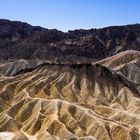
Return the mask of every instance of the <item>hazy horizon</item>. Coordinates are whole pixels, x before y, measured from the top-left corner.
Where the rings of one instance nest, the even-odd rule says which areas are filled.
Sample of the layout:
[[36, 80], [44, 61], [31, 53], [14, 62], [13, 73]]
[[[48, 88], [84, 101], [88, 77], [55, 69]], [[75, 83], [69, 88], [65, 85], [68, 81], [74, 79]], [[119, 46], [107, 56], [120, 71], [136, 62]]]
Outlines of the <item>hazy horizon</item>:
[[88, 1], [82, 0], [45, 0], [40, 1], [38, 0], [20, 0], [22, 1], [15, 0], [9, 1], [11, 0], [1, 0], [0, 11], [0, 19], [6, 19], [14, 21], [19, 21], [26, 22], [32, 25], [37, 26], [41, 26], [45, 28], [52, 29], [56, 29], [67, 32], [68, 30], [81, 29], [101, 28], [111, 26], [129, 25], [132, 24], [140, 23], [140, 10], [139, 5], [140, 7], [140, 1], [136, 0], [102, 0], [86, 0]]

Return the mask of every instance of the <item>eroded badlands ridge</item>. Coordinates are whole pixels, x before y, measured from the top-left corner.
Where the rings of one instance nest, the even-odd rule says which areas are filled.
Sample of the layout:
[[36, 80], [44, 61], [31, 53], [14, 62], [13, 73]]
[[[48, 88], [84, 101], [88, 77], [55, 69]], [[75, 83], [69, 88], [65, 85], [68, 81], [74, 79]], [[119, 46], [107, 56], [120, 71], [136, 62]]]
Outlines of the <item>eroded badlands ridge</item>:
[[[1, 76], [0, 81], [0, 112], [0, 132], [13, 132], [5, 134], [6, 135], [14, 139], [23, 139], [53, 140], [57, 139], [64, 140], [64, 139], [69, 140], [71, 139], [76, 140], [80, 139], [81, 140], [95, 139], [100, 140], [140, 140], [140, 93], [138, 89], [139, 82], [127, 77], [121, 73], [123, 67], [121, 67], [120, 72], [105, 67], [100, 65], [101, 61], [99, 64], [44, 64], [39, 66], [34, 69], [30, 69], [31, 72], [23, 71], [17, 75], [10, 77]], [[125, 53], [128, 55], [125, 60], [125, 65], [135, 62], [139, 59], [139, 52], [134, 52], [130, 51]], [[123, 65], [124, 60], [121, 57], [121, 53], [116, 56], [114, 56], [115, 60], [120, 56]], [[129, 58], [130, 53], [133, 53], [135, 57]], [[5, 135], [0, 133], [1, 137]], [[106, 59], [103, 64], [107, 63]], [[112, 62], [114, 61], [112, 57]]]

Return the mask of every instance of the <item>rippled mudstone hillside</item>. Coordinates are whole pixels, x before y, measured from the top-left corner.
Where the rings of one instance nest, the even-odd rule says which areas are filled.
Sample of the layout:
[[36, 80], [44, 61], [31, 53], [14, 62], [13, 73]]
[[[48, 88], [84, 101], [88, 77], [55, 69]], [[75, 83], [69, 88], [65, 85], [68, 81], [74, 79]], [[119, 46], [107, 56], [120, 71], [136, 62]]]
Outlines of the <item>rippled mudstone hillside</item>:
[[[100, 63], [96, 64], [42, 64], [29, 71], [20, 71], [17, 75], [8, 77], [1, 75], [0, 82], [0, 132], [1, 130], [0, 137], [9, 136], [9, 138], [17, 139], [21, 139], [53, 140], [58, 139], [62, 140], [66, 139], [67, 140], [90, 140], [94, 139], [101, 140], [139, 140], [140, 130], [140, 93], [138, 89], [139, 80], [136, 85], [134, 81], [127, 78], [122, 74], [117, 71], [116, 72], [112, 69], [101, 66]], [[127, 59], [125, 63], [130, 63], [130, 61], [139, 59], [139, 52], [133, 52], [134, 56], [131, 60]], [[119, 54], [114, 58], [120, 58], [122, 62], [125, 60], [120, 57], [123, 55]], [[125, 56], [129, 57], [131, 52], [127, 52]], [[107, 63], [107, 59], [103, 64]]]

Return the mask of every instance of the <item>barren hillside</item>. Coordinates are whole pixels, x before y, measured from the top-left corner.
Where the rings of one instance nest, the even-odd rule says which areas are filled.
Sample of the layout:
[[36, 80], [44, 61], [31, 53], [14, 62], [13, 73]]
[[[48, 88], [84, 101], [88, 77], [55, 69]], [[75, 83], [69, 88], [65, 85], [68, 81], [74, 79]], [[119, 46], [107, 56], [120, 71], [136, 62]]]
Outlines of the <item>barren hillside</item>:
[[109, 27], [101, 29], [81, 30], [70, 31], [67, 33], [55, 30], [50, 30], [39, 27], [34, 27], [28, 24], [19, 22], [14, 22], [6, 20], [0, 20], [0, 100], [0, 139], [3, 140], [140, 140], [140, 50], [140, 25], [134, 25], [115, 27]]

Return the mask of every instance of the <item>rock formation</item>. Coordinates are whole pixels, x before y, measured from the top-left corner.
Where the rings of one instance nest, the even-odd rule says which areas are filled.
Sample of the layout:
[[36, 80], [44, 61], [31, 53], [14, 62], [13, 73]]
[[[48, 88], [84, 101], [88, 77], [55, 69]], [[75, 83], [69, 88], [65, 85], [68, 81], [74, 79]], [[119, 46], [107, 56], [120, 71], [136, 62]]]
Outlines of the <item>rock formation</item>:
[[19, 22], [13, 22], [6, 20], [0, 20], [0, 59], [1, 57], [0, 66], [0, 139], [15, 140], [140, 140], [140, 50], [139, 45], [140, 29], [140, 25], [133, 25], [117, 27], [111, 27], [100, 29], [70, 31], [67, 33], [55, 30], [50, 30], [39, 27], [34, 27], [28, 24]]
[[123, 26], [114, 26], [101, 29], [81, 30], [69, 31], [66, 33], [56, 30], [57, 29], [50, 30], [37, 26], [32, 26], [26, 23], [14, 21], [4, 20], [0, 20], [0, 60], [7, 61], [23, 59], [33, 59], [38, 58], [47, 60], [56, 61], [60, 62], [64, 60], [71, 60], [73, 57], [78, 59], [92, 59], [99, 60], [116, 54], [123, 51], [128, 50], [136, 50], [140, 51], [140, 26], [139, 24]]

